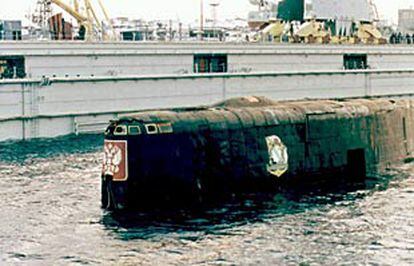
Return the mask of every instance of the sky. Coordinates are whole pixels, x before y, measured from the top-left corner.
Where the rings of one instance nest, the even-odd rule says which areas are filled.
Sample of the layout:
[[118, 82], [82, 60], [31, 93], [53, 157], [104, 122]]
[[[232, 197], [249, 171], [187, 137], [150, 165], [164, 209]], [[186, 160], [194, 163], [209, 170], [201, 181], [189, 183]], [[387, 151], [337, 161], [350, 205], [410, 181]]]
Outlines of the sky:
[[[178, 19], [184, 22], [193, 22], [199, 15], [200, 0], [102, 0], [105, 4], [109, 12], [111, 17], [126, 16], [133, 18], [152, 19]], [[248, 0], [204, 0], [206, 7], [205, 11], [208, 17], [211, 12], [207, 4], [211, 1], [219, 1], [221, 4], [218, 14], [219, 21], [225, 18], [233, 18], [237, 17], [246, 18], [248, 11], [256, 8], [250, 5]], [[11, 19], [23, 19], [35, 5], [36, 0], [0, 0], [2, 8], [0, 10], [0, 18]], [[373, 0], [377, 6], [381, 17], [397, 23], [398, 8], [408, 8], [414, 6], [414, 0]], [[71, 0], [62, 0], [68, 4]]]

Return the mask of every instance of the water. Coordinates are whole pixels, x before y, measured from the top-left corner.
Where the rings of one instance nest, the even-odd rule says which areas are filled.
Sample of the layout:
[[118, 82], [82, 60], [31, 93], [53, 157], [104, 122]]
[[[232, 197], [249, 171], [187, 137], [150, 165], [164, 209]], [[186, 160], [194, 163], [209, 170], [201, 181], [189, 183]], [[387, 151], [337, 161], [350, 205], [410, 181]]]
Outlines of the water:
[[300, 190], [284, 191], [276, 195], [251, 195], [242, 200], [236, 200], [199, 210], [177, 210], [166, 213], [132, 213], [117, 215], [105, 212], [100, 207], [100, 168], [102, 139], [98, 136], [87, 136], [82, 138], [68, 137], [56, 140], [0, 144], [0, 264], [56, 265], [77, 264], [122, 264], [181, 265], [185, 264], [206, 265], [262, 264], [307, 265], [358, 264], [405, 265], [414, 264], [414, 164], [408, 164], [379, 177], [369, 179], [364, 184], [345, 184], [317, 186]]

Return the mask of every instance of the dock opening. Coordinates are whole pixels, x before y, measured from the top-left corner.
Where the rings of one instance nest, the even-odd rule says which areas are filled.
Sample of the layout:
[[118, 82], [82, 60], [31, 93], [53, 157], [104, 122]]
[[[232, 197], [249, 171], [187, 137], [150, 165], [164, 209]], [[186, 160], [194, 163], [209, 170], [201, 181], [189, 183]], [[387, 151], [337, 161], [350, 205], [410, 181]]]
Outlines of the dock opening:
[[24, 57], [20, 56], [7, 56], [3, 57], [0, 57], [0, 79], [15, 79], [24, 78], [26, 77], [25, 68], [25, 61]]
[[343, 57], [343, 62], [344, 62], [343, 66], [345, 70], [351, 70], [366, 69], [368, 68], [367, 59], [367, 54], [345, 54]]
[[347, 174], [349, 179], [365, 179], [366, 177], [366, 165], [365, 150], [363, 149], [356, 149], [352, 150], [348, 150], [347, 157]]
[[226, 73], [228, 70], [228, 62], [227, 55], [225, 54], [198, 54], [194, 55], [194, 73]]

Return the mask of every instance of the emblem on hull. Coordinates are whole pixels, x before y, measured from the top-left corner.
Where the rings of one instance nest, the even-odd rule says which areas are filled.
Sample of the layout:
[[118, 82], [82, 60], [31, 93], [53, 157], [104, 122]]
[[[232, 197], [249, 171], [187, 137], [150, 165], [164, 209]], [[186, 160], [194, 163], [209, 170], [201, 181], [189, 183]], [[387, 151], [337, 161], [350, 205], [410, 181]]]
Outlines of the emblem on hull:
[[287, 148], [283, 143], [279, 137], [272, 135], [274, 136], [270, 136], [266, 137], [266, 141], [268, 149], [269, 155], [269, 161], [267, 165], [267, 171], [271, 174], [277, 177], [281, 177], [288, 169], [288, 153]]
[[117, 141], [105, 140], [104, 149], [103, 175], [108, 176], [112, 176], [114, 181], [125, 181], [128, 179], [127, 156], [127, 141]]

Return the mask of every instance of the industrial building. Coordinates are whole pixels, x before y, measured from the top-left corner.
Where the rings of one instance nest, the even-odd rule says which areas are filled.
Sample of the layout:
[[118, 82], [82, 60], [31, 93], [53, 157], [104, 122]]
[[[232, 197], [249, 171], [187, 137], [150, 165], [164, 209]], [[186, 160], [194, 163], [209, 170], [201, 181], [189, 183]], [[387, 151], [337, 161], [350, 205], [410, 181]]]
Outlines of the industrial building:
[[398, 21], [398, 30], [403, 33], [414, 33], [414, 9], [401, 9], [399, 10]]
[[0, 20], [0, 40], [22, 40], [22, 22], [18, 20]]

